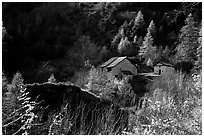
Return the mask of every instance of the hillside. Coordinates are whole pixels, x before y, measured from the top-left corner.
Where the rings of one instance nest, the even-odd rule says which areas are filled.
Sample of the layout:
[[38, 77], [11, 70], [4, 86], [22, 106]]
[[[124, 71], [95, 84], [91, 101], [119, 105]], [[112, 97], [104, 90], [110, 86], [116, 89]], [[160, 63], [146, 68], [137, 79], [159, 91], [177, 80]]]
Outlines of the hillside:
[[202, 2], [197, 2], [2, 2], [2, 134], [7, 135], [129, 135], [202, 135]]

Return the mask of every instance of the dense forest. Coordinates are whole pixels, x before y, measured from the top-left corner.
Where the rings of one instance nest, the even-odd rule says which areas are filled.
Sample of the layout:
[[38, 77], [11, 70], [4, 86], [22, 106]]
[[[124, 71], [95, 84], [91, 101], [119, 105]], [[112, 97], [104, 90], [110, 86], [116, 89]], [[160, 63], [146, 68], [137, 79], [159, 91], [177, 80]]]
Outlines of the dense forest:
[[[3, 134], [132, 134], [145, 134], [149, 135], [156, 134], [177, 134], [202, 134], [202, 121], [201, 117], [202, 99], [201, 77], [202, 71], [202, 2], [94, 2], [23, 2], [2, 2], [2, 72], [3, 120]], [[89, 112], [80, 105], [78, 110], [72, 114], [63, 110], [67, 107], [66, 103], [56, 110], [48, 113], [46, 106], [40, 108], [35, 100], [30, 101], [26, 88], [22, 88], [27, 84], [31, 84], [31, 88], [35, 88], [35, 86], [42, 86], [42, 94], [49, 92], [54, 96], [58, 93], [51, 88], [59, 85], [65, 87], [62, 91], [66, 93], [67, 83], [74, 83], [75, 86], [71, 87], [70, 91], [82, 92], [78, 88], [75, 91], [75, 87], [82, 87], [87, 86], [90, 92], [99, 97], [112, 102], [114, 107], [111, 104], [105, 112], [93, 112], [92, 115], [96, 121], [87, 129], [85, 125], [77, 126], [78, 119], [70, 122], [71, 116], [75, 115], [87, 118], [89, 118]], [[105, 75], [98, 72], [97, 67], [112, 57], [121, 57], [126, 56], [139, 66], [145, 65], [152, 66], [160, 61], [171, 63], [178, 71], [170, 76], [148, 79], [137, 76], [131, 80], [123, 79], [116, 84], [114, 77]], [[125, 118], [127, 110], [128, 111], [128, 121], [118, 120], [114, 117], [120, 111]], [[98, 117], [94, 117], [96, 113], [101, 113], [100, 118], [106, 121], [97, 121]], [[74, 122], [76, 126], [69, 129], [68, 124]], [[39, 118], [42, 113], [47, 116], [47, 119]], [[40, 125], [41, 129], [36, 127], [39, 123], [44, 125]], [[41, 83], [42, 85], [34, 84], [32, 83]], [[93, 129], [90, 127], [97, 127], [98, 129]], [[118, 121], [124, 122], [120, 125]], [[60, 93], [62, 89], [59, 87]], [[63, 113], [63, 117], [59, 116]]]
[[[89, 61], [90, 64], [96, 66], [105, 61], [109, 58], [115, 56], [129, 56], [138, 57], [139, 51], [143, 45], [143, 41], [147, 40], [147, 44], [152, 41], [152, 48], [156, 48], [157, 59], [169, 57], [176, 55], [176, 49], [182, 43], [182, 39], [189, 40], [184, 35], [190, 31], [187, 27], [182, 29], [183, 26], [188, 24], [193, 26], [197, 32], [193, 32], [192, 35], [197, 35], [191, 39], [196, 39], [201, 27], [201, 20], [202, 14], [201, 7], [201, 3], [115, 3], [30, 3], [3, 3], [2, 7], [3, 19], [3, 43], [2, 56], [3, 70], [6, 75], [11, 76], [17, 71], [21, 71], [26, 83], [39, 82], [45, 82], [53, 72], [58, 81], [65, 81], [70, 80], [74, 81], [73, 77], [80, 71], [84, 71], [87, 67], [84, 62]], [[185, 19], [190, 15], [189, 22]], [[149, 30], [150, 34], [147, 34]], [[150, 40], [150, 35], [152, 40]]]

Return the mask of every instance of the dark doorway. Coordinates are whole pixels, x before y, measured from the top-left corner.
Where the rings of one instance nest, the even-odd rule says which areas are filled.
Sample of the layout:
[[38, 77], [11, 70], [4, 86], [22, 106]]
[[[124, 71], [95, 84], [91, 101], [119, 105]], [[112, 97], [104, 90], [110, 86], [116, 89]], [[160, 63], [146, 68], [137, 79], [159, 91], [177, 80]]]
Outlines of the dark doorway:
[[159, 75], [161, 75], [161, 69], [159, 69]]

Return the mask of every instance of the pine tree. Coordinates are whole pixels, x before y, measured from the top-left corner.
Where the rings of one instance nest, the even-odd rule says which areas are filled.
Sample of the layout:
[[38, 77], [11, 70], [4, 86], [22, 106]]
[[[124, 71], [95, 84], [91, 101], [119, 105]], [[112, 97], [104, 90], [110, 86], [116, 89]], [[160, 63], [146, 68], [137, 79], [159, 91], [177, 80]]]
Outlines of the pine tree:
[[49, 83], [56, 83], [56, 78], [55, 80], [54, 74], [51, 74], [51, 75], [48, 80]]
[[141, 36], [143, 31], [145, 31], [143, 29], [145, 25], [145, 23], [142, 12], [140, 10], [137, 14], [137, 15], [134, 21], [134, 25], [132, 29], [133, 29], [133, 33], [135, 33], [132, 35], [136, 35]]
[[3, 25], [3, 21], [2, 24], [2, 39], [4, 39], [4, 37], [7, 32], [6, 33], [6, 29]]
[[120, 54], [121, 55], [128, 55], [129, 53], [130, 47], [131, 49], [131, 44], [127, 37], [123, 38], [122, 38], [118, 46], [118, 51]]
[[146, 64], [146, 66], [152, 66], [153, 68], [153, 63], [151, 59], [149, 58]]
[[154, 30], [155, 26], [153, 22], [152, 20], [147, 30], [147, 33], [144, 39], [143, 44], [140, 48], [138, 56], [139, 54], [140, 58], [145, 58], [145, 60], [150, 59], [148, 58], [152, 59], [153, 62], [155, 59], [156, 53], [156, 49], [157, 48], [153, 47], [154, 43], [154, 38], [153, 40], [152, 33], [153, 35], [155, 31]]
[[115, 36], [112, 42], [111, 43], [111, 47], [116, 48], [117, 48], [119, 43], [121, 42], [122, 38], [124, 38], [127, 34], [128, 36], [128, 29], [129, 25], [126, 20], [123, 24], [122, 26], [121, 24], [121, 26], [118, 31], [118, 32]]
[[18, 88], [24, 84], [24, 81], [20, 72], [17, 72], [14, 76], [12, 80], [12, 85]]
[[154, 40], [156, 36], [156, 28], [154, 23], [153, 20], [152, 20], [149, 25], [149, 26], [148, 30], [153, 38]]
[[193, 18], [192, 14], [191, 14], [186, 18], [185, 23], [187, 24], [183, 27], [182, 28], [180, 32], [181, 32], [180, 37], [179, 35], [180, 41], [181, 43], [179, 44], [177, 48], [177, 52], [176, 56], [177, 62], [185, 61], [189, 61], [194, 63], [197, 57], [196, 56], [196, 52], [198, 45], [197, 37], [199, 32], [198, 33], [198, 28], [196, 27], [196, 23]]
[[31, 99], [28, 95], [29, 93], [23, 85], [23, 79], [21, 73], [17, 72], [14, 76], [12, 80], [12, 84], [8, 85], [9, 89], [9, 92], [7, 92], [5, 97], [4, 97], [2, 101], [3, 103], [2, 107], [3, 112], [3, 116], [4, 118], [2, 122], [3, 126], [2, 126], [4, 130], [3, 129], [3, 134], [15, 135], [16, 134], [28, 134], [31, 132], [31, 128], [35, 118], [37, 118], [36, 114], [34, 114], [34, 109], [36, 109], [37, 104], [35, 101], [31, 101]]
[[120, 33], [118, 32], [114, 38], [113, 39], [111, 43], [111, 47], [114, 49], [117, 48], [117, 47], [120, 42], [122, 37]]
[[163, 58], [168, 59], [169, 55], [170, 57], [170, 52], [171, 52], [169, 48], [167, 47], [169, 46], [166, 46], [162, 54], [162, 56]]
[[8, 81], [3, 71], [2, 74], [2, 88], [3, 94], [7, 89]]

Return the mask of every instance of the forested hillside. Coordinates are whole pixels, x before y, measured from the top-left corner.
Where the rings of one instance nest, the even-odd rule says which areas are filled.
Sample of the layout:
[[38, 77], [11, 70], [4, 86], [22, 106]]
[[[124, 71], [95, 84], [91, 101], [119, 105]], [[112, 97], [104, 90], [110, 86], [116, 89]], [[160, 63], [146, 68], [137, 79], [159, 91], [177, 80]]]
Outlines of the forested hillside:
[[[202, 135], [202, 2], [57, 2], [2, 2], [2, 134], [7, 135], [85, 135], [89, 134], [100, 135]], [[128, 74], [126, 69], [122, 70], [117, 74], [110, 74], [113, 67], [107, 68], [109, 64], [116, 65], [123, 61], [128, 64], [134, 69], [135, 73]], [[155, 67], [158, 63], [168, 66], [173, 71], [155, 74]], [[101, 68], [102, 63], [106, 64], [106, 68]], [[125, 69], [129, 65], [125, 64]]]
[[[3, 3], [2, 7], [3, 19], [3, 50], [3, 70], [5, 74], [11, 77], [17, 71], [21, 71], [26, 83], [39, 82], [45, 82], [49, 77], [53, 73], [58, 81], [64, 81], [71, 80], [75, 81], [73, 78], [79, 71], [82, 72], [87, 69], [87, 63], [96, 66], [109, 58], [113, 56], [121, 56], [126, 55], [136, 57], [139, 55], [149, 56], [142, 53], [146, 51], [139, 51], [142, 49], [150, 50], [152, 48], [151, 52], [155, 52], [158, 60], [162, 58], [170, 60], [175, 60], [174, 56], [178, 48], [180, 53], [183, 43], [196, 39], [201, 28], [201, 3], [33, 3]], [[185, 33], [194, 35], [187, 38]], [[183, 27], [186, 25], [194, 25], [189, 27]], [[191, 34], [187, 31], [193, 31]], [[144, 48], [148, 45], [151, 47]]]

